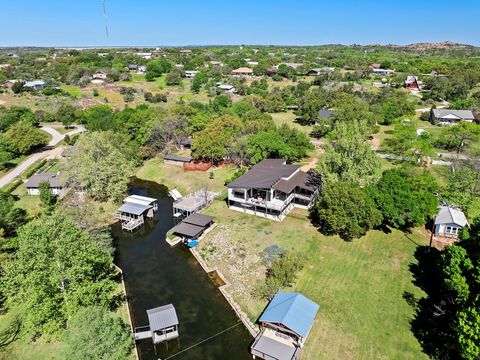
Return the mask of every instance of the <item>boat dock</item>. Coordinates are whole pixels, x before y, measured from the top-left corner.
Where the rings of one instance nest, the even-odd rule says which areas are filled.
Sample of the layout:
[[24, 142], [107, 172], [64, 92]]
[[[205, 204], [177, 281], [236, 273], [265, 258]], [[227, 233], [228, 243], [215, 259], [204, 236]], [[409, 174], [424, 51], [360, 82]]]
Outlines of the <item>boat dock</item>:
[[157, 199], [136, 195], [132, 195], [124, 199], [123, 204], [114, 215], [114, 218], [121, 220], [121, 224], [122, 230], [133, 231], [143, 225], [145, 221], [145, 218], [153, 218], [158, 210], [158, 204]]

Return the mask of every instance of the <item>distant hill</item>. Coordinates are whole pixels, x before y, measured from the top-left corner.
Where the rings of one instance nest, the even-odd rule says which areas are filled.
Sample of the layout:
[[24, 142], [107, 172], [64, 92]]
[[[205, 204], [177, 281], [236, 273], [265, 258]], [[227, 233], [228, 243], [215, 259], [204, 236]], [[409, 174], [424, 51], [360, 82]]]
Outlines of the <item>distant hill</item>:
[[466, 44], [461, 44], [449, 41], [442, 42], [426, 42], [410, 44], [405, 46], [407, 48], [413, 50], [421, 51], [430, 50], [468, 50], [475, 49], [475, 46]]

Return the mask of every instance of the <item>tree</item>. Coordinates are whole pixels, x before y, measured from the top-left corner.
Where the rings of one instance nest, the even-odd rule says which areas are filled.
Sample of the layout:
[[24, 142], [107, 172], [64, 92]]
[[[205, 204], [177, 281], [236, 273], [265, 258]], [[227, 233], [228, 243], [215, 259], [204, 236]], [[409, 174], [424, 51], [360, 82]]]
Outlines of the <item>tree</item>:
[[152, 81], [156, 78], [160, 76], [164, 73], [171, 71], [172, 67], [171, 63], [167, 60], [163, 58], [161, 58], [161, 59], [149, 61], [147, 64], [147, 69], [145, 77], [147, 81]]
[[39, 185], [40, 199], [43, 205], [47, 210], [47, 211], [51, 211], [56, 201], [56, 197], [53, 193], [50, 187], [50, 185], [48, 181], [42, 181]]
[[67, 329], [63, 335], [64, 351], [63, 355], [68, 359], [76, 360], [91, 359], [118, 360], [130, 358], [130, 351], [133, 345], [130, 330], [126, 324], [118, 317], [113, 317], [105, 308], [96, 306], [81, 308], [67, 323]]
[[311, 217], [314, 223], [318, 226], [320, 231], [327, 235], [337, 234], [343, 239], [348, 241], [365, 235], [368, 230], [380, 224], [382, 219], [381, 213], [377, 210], [373, 201], [365, 192], [364, 190], [355, 185], [343, 182], [327, 184], [323, 189], [321, 197], [316, 202], [311, 211]]
[[74, 105], [67, 103], [62, 103], [59, 108], [58, 108], [55, 116], [57, 121], [59, 121], [63, 124], [65, 128], [69, 128], [75, 121], [77, 117], [77, 109]]
[[477, 124], [465, 122], [461, 122], [453, 126], [450, 126], [443, 129], [439, 139], [439, 144], [447, 149], [455, 150], [458, 154], [465, 149], [470, 147], [474, 143], [478, 142], [480, 138], [480, 128]]
[[417, 159], [424, 156], [429, 156], [433, 155], [433, 139], [430, 133], [425, 132], [420, 135], [417, 134], [417, 130], [415, 125], [410, 123], [401, 123], [394, 126], [392, 138], [384, 140], [388, 149], [395, 154], [403, 157], [407, 157]]
[[150, 132], [147, 143], [150, 146], [157, 152], [165, 151], [169, 146], [173, 146], [178, 150], [181, 145], [181, 140], [187, 136], [187, 128], [190, 120], [185, 116], [181, 115], [173, 115], [175, 116], [170, 116], [162, 120], [158, 120], [153, 123]]
[[411, 322], [413, 332], [421, 344], [425, 352], [433, 359], [465, 359], [474, 360], [480, 357], [480, 283], [478, 279], [478, 270], [480, 266], [480, 224], [477, 219], [460, 242], [449, 246], [441, 251], [426, 246], [418, 247], [415, 253], [416, 263], [410, 265], [415, 285], [425, 292], [426, 296], [414, 301], [415, 317]]
[[74, 185], [86, 188], [89, 195], [95, 199], [100, 201], [104, 201], [108, 199], [119, 199], [126, 193], [129, 182], [129, 176], [133, 174], [136, 155], [133, 149], [127, 144], [127, 140], [124, 136], [110, 132], [92, 132], [81, 137], [76, 144], [76, 150], [73, 155], [68, 161], [66, 165], [65, 173], [67, 177]]
[[259, 289], [256, 289], [256, 293], [260, 293], [264, 298], [270, 299], [281, 289], [291, 286], [295, 280], [298, 272], [304, 267], [304, 259], [297, 254], [294, 254], [290, 252], [282, 252], [276, 259], [272, 261], [266, 273], [265, 282], [260, 285]]
[[27, 332], [33, 335], [56, 335], [63, 330], [65, 322], [84, 306], [99, 305], [108, 307], [112, 305], [117, 286], [113, 278], [114, 270], [111, 252], [91, 238], [88, 231], [79, 229], [73, 220], [60, 212], [56, 212], [50, 215], [44, 215], [32, 221], [19, 229], [17, 238], [18, 248], [12, 260], [7, 262], [2, 282], [7, 298], [7, 304], [9, 308], [21, 305], [23, 309], [23, 326]]
[[16, 149], [18, 153], [23, 154], [27, 154], [35, 149], [45, 145], [48, 143], [48, 135], [41, 130], [34, 127], [30, 124], [22, 121], [15, 124], [10, 128], [6, 134], [10, 139], [12, 144]]
[[334, 139], [325, 145], [325, 152], [321, 158], [317, 167], [325, 182], [330, 183], [340, 181], [349, 182], [364, 186], [374, 183], [380, 178], [381, 164], [379, 159], [366, 142], [359, 125], [355, 123], [350, 124], [338, 123], [335, 129]]
[[6, 192], [0, 190], [0, 232], [2, 232], [6, 235], [10, 235], [14, 233], [17, 228], [25, 222], [26, 214], [25, 210], [15, 207], [15, 200], [13, 196]]
[[7, 165], [9, 161], [13, 159], [16, 150], [10, 139], [6, 136], [2, 134], [0, 134], [0, 170], [3, 169]]
[[173, 70], [166, 75], [166, 80], [165, 78], [166, 85], [172, 86], [173, 85], [180, 85], [182, 81], [182, 72], [178, 70]]
[[17, 106], [12, 106], [8, 108], [0, 106], [0, 130], [5, 131], [9, 129], [9, 127], [18, 122], [24, 122], [28, 123], [32, 125], [36, 125], [37, 121], [35, 114], [27, 107]]
[[115, 120], [115, 115], [110, 106], [105, 104], [101, 105], [97, 105], [89, 107], [88, 109], [84, 111], [81, 117], [83, 123], [87, 129], [91, 131], [100, 130], [104, 131], [109, 130], [117, 130], [118, 128], [117, 124]]
[[203, 158], [215, 161], [222, 160], [227, 155], [228, 145], [232, 143], [235, 135], [240, 131], [242, 124], [238, 118], [231, 116], [224, 116], [219, 118], [218, 118], [211, 121], [204, 130], [197, 132], [195, 138], [192, 143], [192, 150], [195, 158]]
[[381, 211], [385, 224], [397, 228], [408, 228], [424, 224], [429, 219], [437, 212], [438, 204], [438, 200], [435, 194], [438, 190], [438, 186], [434, 178], [427, 172], [423, 172], [419, 175], [415, 174], [409, 174], [406, 170], [392, 169], [384, 172], [379, 182], [369, 189], [370, 196], [374, 199], [378, 209]]

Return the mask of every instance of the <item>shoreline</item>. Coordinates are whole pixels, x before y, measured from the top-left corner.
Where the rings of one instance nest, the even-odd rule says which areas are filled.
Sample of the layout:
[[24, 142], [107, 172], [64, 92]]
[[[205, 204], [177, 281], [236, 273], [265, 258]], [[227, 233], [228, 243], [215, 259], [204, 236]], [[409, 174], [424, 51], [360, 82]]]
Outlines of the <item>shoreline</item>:
[[216, 268], [209, 268], [198, 252], [193, 248], [189, 250], [205, 272], [208, 274], [215, 271], [224, 283], [225, 284], [217, 287], [220, 291], [231, 307], [235, 312], [237, 316], [254, 339], [259, 333], [259, 331], [241, 308], [229, 293], [227, 289], [230, 285], [222, 273]]

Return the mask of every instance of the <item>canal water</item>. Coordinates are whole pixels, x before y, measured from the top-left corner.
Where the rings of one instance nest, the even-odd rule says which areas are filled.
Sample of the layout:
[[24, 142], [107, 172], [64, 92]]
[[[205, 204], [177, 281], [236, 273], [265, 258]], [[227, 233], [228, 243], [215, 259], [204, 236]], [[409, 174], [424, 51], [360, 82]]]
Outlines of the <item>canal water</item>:
[[[237, 324], [239, 320], [218, 289], [185, 246], [181, 245], [171, 248], [165, 241], [165, 234], [173, 226], [172, 209], [172, 201], [168, 196], [167, 188], [156, 183], [134, 180], [132, 184], [132, 194], [141, 195], [158, 198], [159, 208], [156, 219], [147, 221], [143, 227], [132, 233], [122, 231], [119, 224], [112, 225], [112, 231], [116, 248], [116, 263], [124, 272], [125, 283], [134, 327], [148, 326], [146, 310], [171, 303], [175, 306], [179, 320], [180, 339], [158, 344], [154, 347], [151, 340], [142, 340], [138, 346], [141, 360], [165, 359], [173, 356], [172, 359], [250, 359], [249, 346], [253, 340], [248, 332], [241, 323], [227, 331], [223, 331]], [[194, 345], [221, 332], [221, 334], [194, 347]]]

